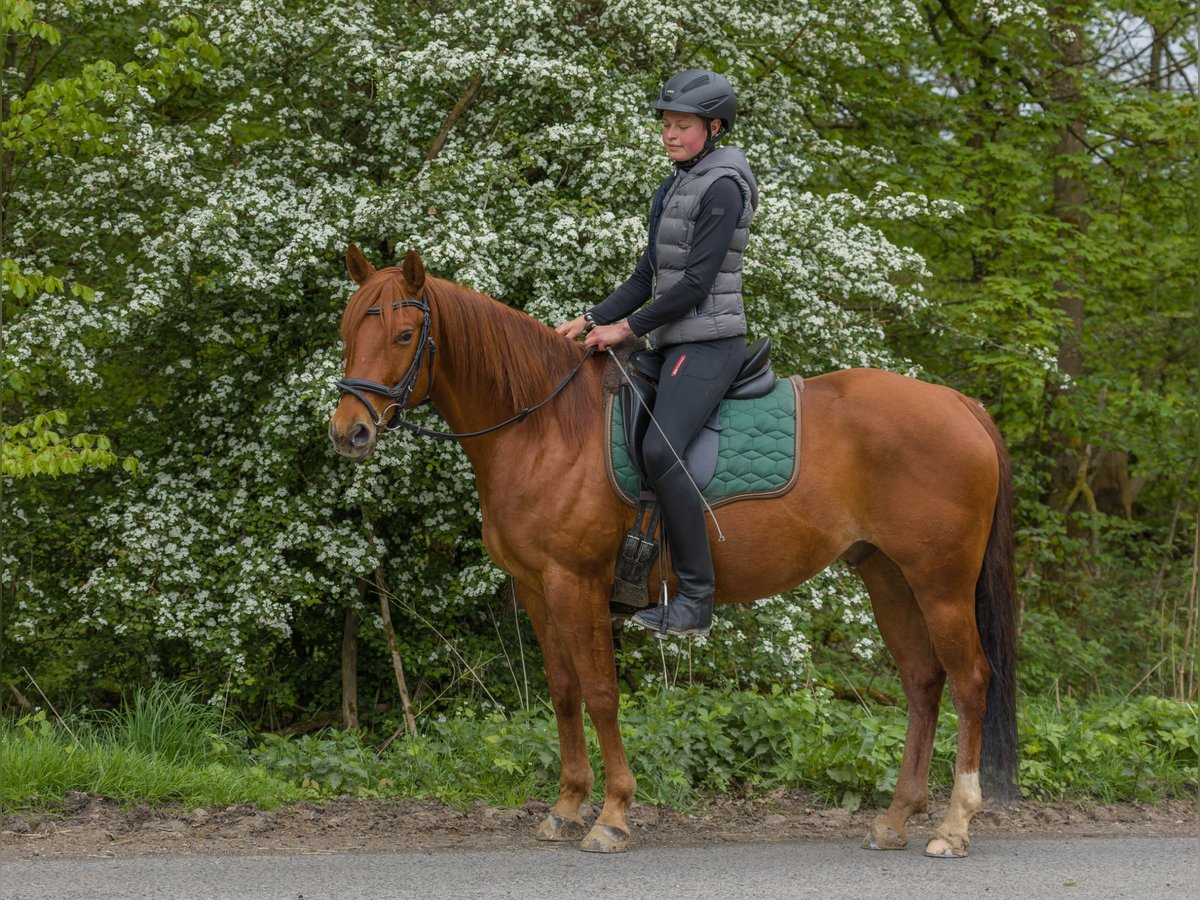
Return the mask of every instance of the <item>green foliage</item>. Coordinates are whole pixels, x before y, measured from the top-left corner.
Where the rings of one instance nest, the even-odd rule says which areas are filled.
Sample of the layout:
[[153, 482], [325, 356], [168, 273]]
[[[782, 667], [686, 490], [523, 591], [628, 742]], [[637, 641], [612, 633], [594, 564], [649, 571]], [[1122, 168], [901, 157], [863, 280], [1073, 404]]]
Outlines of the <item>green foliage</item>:
[[1031, 609], [1026, 612], [1023, 621], [1020, 673], [1022, 688], [1027, 694], [1038, 695], [1053, 694], [1056, 690], [1066, 693], [1086, 694], [1104, 687], [1113, 687], [1112, 650], [1101, 641], [1082, 637], [1074, 626], [1054, 610]]
[[[159, 101], [185, 84], [199, 84], [196, 60], [217, 63], [215, 49], [200, 38], [198, 21], [188, 15], [171, 20], [166, 30], [153, 29], [146, 36], [147, 60], [119, 63], [103, 58], [80, 63], [78, 72], [58, 77], [41, 77], [50, 67], [38, 59], [47, 47], [57, 47], [63, 39], [59, 29], [38, 17], [37, 5], [26, 0], [5, 0], [0, 15], [5, 40], [6, 65], [20, 67], [26, 74], [21, 91], [11, 94], [5, 72], [6, 113], [0, 123], [0, 181], [4, 190], [0, 246], [9, 251], [11, 226], [7, 222], [20, 210], [12, 191], [13, 173], [65, 156], [76, 166], [90, 157], [128, 151], [129, 128], [120, 121], [122, 110], [134, 104]], [[79, 475], [86, 468], [107, 468], [118, 461], [103, 435], [76, 434], [67, 441], [49, 427], [48, 416], [58, 424], [66, 424], [66, 413], [60, 410], [29, 416], [28, 401], [45, 374], [40, 365], [5, 365], [0, 382], [0, 404], [18, 403], [26, 418], [15, 425], [0, 424], [0, 477]], [[0, 260], [0, 327], [36, 300], [47, 304], [64, 293], [85, 303], [96, 299], [93, 287], [73, 281], [67, 291], [62, 275], [29, 269], [7, 256]], [[137, 468], [133, 456], [121, 460], [127, 472]]]
[[5, 0], [0, 5], [0, 31], [14, 35], [26, 34], [35, 39], [41, 40], [52, 46], [58, 44], [60, 39], [57, 31], [46, 22], [36, 18], [37, 8], [33, 0]]
[[[575, 4], [433, 0], [417, 15], [399, 2], [268, 4], [249, 18], [237, 0], [205, 3], [188, 16], [164, 0], [45, 4], [7, 0], [0, 7], [9, 61], [0, 163], [0, 395], [3, 495], [0, 594], [4, 673], [28, 666], [50, 694], [109, 703], [125, 683], [185, 675], [231, 695], [254, 724], [275, 727], [337, 704], [340, 616], [358, 598], [359, 578], [381, 565], [397, 601], [395, 629], [420, 704], [528, 707], [546, 695], [529, 624], [497, 599], [502, 576], [485, 558], [470, 468], [460, 450], [393, 434], [362, 467], [332, 458], [324, 433], [340, 368], [336, 321], [350, 289], [339, 255], [355, 239], [382, 266], [414, 246], [435, 270], [553, 323], [609, 290], [641, 251], [648, 194], [665, 172], [647, 99], [681, 60], [728, 73], [743, 100], [737, 135], [759, 173], [763, 199], [747, 257], [746, 290], [752, 330], [773, 335], [780, 372], [877, 365], [944, 382], [986, 401], [1014, 451], [1027, 687], [1076, 695], [1115, 685], [1189, 696], [1171, 661], [1195, 643], [1187, 598], [1197, 514], [1195, 370], [1196, 95], [1163, 60], [1194, 67], [1195, 18], [1180, 0], [1072, 5], [1086, 43], [1077, 100], [1060, 98], [1059, 26], [1033, 3], [953, 0], [938, 4], [732, 1], [718, 17], [700, 0]], [[815, 683], [895, 684], [854, 577], [835, 572], [785, 597], [722, 613], [711, 641], [687, 651], [627, 639], [618, 659], [626, 686], [691, 681], [764, 690]], [[359, 635], [363, 695], [391, 685], [390, 660], [377, 623], [368, 612]], [[1064, 175], [1083, 182], [1087, 228], [1075, 227], [1054, 198]], [[1084, 461], [1085, 491], [1064, 508], [1062, 460]], [[1066, 387], [1055, 359], [1078, 336], [1083, 370]], [[1133, 506], [1125, 513], [1119, 479], [1102, 484], [1111, 454], [1121, 454]], [[1086, 305], [1081, 335], [1061, 307], [1069, 291]], [[1058, 153], [1065, 126], [1078, 122], [1084, 151]], [[444, 136], [442, 128], [477, 76], [483, 83]], [[874, 791], [869, 779], [844, 786], [843, 796]], [[370, 511], [379, 541], [365, 539], [364, 510]]]
[[[421, 719], [417, 737], [399, 737], [373, 750], [370, 735], [334, 731], [294, 738], [265, 734], [250, 754], [237, 749], [216, 712], [188, 700], [185, 692], [160, 691], [136, 695], [113, 719], [82, 718], [68, 729], [39, 712], [0, 727], [0, 778], [11, 806], [54, 805], [67, 790], [88, 791], [123, 800], [211, 805], [249, 801], [265, 805], [344, 794], [363, 797], [432, 797], [460, 807], [479, 800], [496, 805], [519, 805], [532, 796], [551, 801], [556, 794], [559, 762], [556, 728], [546, 709], [480, 716], [466, 706], [454, 716]], [[724, 692], [695, 688], [648, 691], [623, 698], [622, 730], [642, 802], [685, 808], [700, 796], [736, 792], [764, 794], [780, 788], [802, 788], [847, 810], [886, 803], [897, 778], [905, 726], [903, 710], [835, 701], [827, 691]], [[1128, 701], [1025, 701], [1020, 705], [1021, 787], [1027, 799], [1148, 800], [1195, 795], [1200, 738], [1196, 705], [1146, 697]], [[956, 716], [944, 708], [935, 742], [930, 782], [935, 791], [948, 789], [953, 780]], [[594, 770], [603, 775], [594, 733], [587, 733]]]
[[1084, 795], [1103, 801], [1135, 799], [1149, 801], [1166, 796], [1195, 795], [1200, 739], [1195, 705], [1154, 697], [1143, 697], [1130, 702], [1104, 701], [1087, 704], [1068, 703], [1060, 706], [1023, 704], [1018, 717], [1021, 728], [1020, 779], [1026, 796], [1054, 799]]
[[121, 460], [112, 452], [110, 440], [102, 435], [79, 433], [66, 437], [55, 428], [68, 424], [68, 416], [63, 410], [52, 410], [13, 425], [0, 425], [0, 477], [25, 478], [42, 475], [56, 476], [80, 474], [85, 468], [106, 468], [120, 461], [126, 472], [133, 473], [137, 470], [136, 458], [128, 457]]
[[203, 764], [228, 760], [235, 752], [228, 736], [230, 729], [226, 713], [221, 709], [198, 701], [193, 688], [188, 685], [154, 682], [148, 688], [136, 690], [131, 698], [126, 696], [117, 710], [97, 712], [97, 736], [102, 741], [155, 757], [171, 764]]
[[557, 789], [559, 751], [555, 724], [544, 710], [521, 711], [505, 717], [497, 713], [481, 716], [464, 707], [457, 715], [423, 719], [418, 737], [397, 740], [382, 757], [379, 790], [393, 796], [433, 797], [457, 806], [478, 798], [494, 804], [518, 805], [531, 796], [552, 801]]
[[[102, 58], [81, 64], [77, 74], [37, 80], [11, 101], [6, 118], [0, 124], [0, 147], [15, 156], [53, 154], [90, 156], [122, 151], [126, 132], [114, 123], [115, 114], [128, 104], [165, 98], [183, 85], [198, 85], [202, 79], [196, 61], [215, 64], [220, 60], [215, 48], [200, 37], [198, 20], [188, 15], [172, 19], [164, 29], [153, 28], [145, 37], [146, 63], [131, 59], [122, 63]], [[27, 17], [23, 2], [13, 15], [7, 16], [9, 52], [16, 59], [28, 54], [35, 58], [40, 44], [55, 46], [61, 42], [61, 34], [50, 24]]]
[[[901, 708], [870, 707], [834, 700], [824, 689], [764, 694], [691, 689], [646, 692], [624, 697], [621, 715], [622, 731], [642, 802], [681, 807], [700, 796], [740, 791], [764, 794], [781, 787], [801, 787], [846, 810], [888, 802], [898, 774], [907, 718]], [[1102, 701], [1058, 707], [1046, 701], [1028, 701], [1021, 706], [1022, 788], [1026, 796], [1110, 800], [1186, 795], [1195, 789], [1200, 742], [1194, 705], [1152, 698], [1128, 702]], [[462, 716], [425, 724], [418, 738], [400, 740], [381, 759], [388, 783], [376, 788], [389, 796], [434, 796], [452, 803], [478, 798], [494, 803], [520, 803], [526, 796], [554, 797], [557, 772], [557, 742], [551, 719], [540, 711], [506, 718]], [[952, 785], [957, 719], [948, 708], [940, 718], [931, 771], [931, 786], [945, 789]], [[595, 740], [588, 729], [594, 769], [602, 771]], [[1097, 765], [1104, 783], [1095, 782]]]
[[[608, 290], [639, 252], [647, 197], [666, 170], [646, 100], [706, 6], [645, 0], [600, 11], [540, 3], [435, 3], [420, 17], [397, 3], [280, 5], [253, 19], [233, 0], [205, 5], [202, 20], [178, 23], [176, 5], [151, 0], [96, 10], [86, 4], [46, 7], [62, 46], [9, 124], [10, 153], [23, 156], [5, 214], [14, 272], [42, 272], [95, 289], [89, 298], [29, 289], [6, 305], [4, 372], [21, 372], [21, 390], [4, 396], [26, 418], [43, 395], [141, 461], [145, 479], [92, 479], [77, 493], [21, 483], [5, 495], [14, 517], [26, 523], [1, 556], [12, 665], [30, 665], [52, 694], [75, 684], [100, 695], [123, 677], [198, 675], [211, 690], [228, 684], [240, 704], [273, 725], [335, 701], [338, 615], [358, 598], [358, 579], [382, 564], [390, 590], [407, 605], [396, 620], [402, 654], [430, 695], [511, 703], [517, 679], [498, 648], [488, 603], [504, 578], [484, 555], [471, 471], [461, 451], [395, 436], [361, 467], [332, 458], [324, 433], [339, 367], [336, 320], [350, 289], [339, 255], [355, 239], [383, 266], [409, 245], [422, 249], [433, 272], [474, 286], [550, 322]], [[944, 207], [913, 192], [807, 193], [803, 166], [779, 153], [779, 135], [829, 161], [838, 150], [815, 141], [786, 78], [763, 78], [743, 46], [788, 46], [802, 29], [821, 63], [856, 59], [858, 34], [887, 35], [909, 14], [904, 3], [884, 4], [860, 27], [846, 32], [817, 7], [775, 9], [747, 0], [743, 24], [694, 51], [747, 85], [747, 107], [784, 108], [787, 116], [741, 116], [739, 131], [774, 199], [759, 217], [755, 317], [807, 331], [806, 359], [893, 365], [876, 325], [921, 305], [918, 255], [886, 239], [873, 222], [942, 216]], [[370, 618], [362, 629], [365, 691], [390, 679], [386, 651]], [[445, 118], [477, 74], [487, 83], [427, 162]], [[50, 114], [71, 120], [37, 147], [25, 141]], [[18, 37], [19, 66], [46, 60], [33, 37]], [[377, 543], [363, 534], [363, 510], [376, 521]], [[56, 656], [37, 652], [43, 635], [64, 650]], [[156, 64], [164, 72], [162, 90], [147, 78]]]
[[[1055, 605], [1081, 581], [1092, 581], [1093, 543], [1074, 540], [1085, 530], [1097, 534], [1106, 551], [1134, 554], [1149, 535], [1159, 541], [1171, 528], [1173, 506], [1179, 501], [1191, 534], [1196, 514], [1196, 266], [1198, 156], [1195, 152], [1196, 88], [1185, 73], [1196, 67], [1195, 11], [1179, 0], [1087, 3], [1055, 7], [956, 0], [929, 7], [927, 17], [897, 42], [878, 42], [866, 53], [872, 64], [842, 74], [860, 89], [848, 103], [840, 78], [824, 92], [813, 113], [819, 132], [863, 146], [892, 149], [858, 171], [845, 167], [842, 178], [859, 185], [878, 180], [956, 202], [963, 213], [931, 229], [918, 221], [885, 224], [895, 241], [921, 249], [932, 271], [924, 283], [930, 305], [888, 333], [927, 374], [986, 401], [1013, 451], [1019, 476], [1022, 567], [1028, 605]], [[1079, 59], [1068, 56], [1060, 39], [1067, 29], [1078, 29], [1082, 41]], [[1119, 527], [1118, 518], [1131, 518], [1145, 527], [1139, 534]], [[1069, 491], [1081, 469], [1085, 491]], [[1143, 581], [1153, 581], [1156, 566], [1142, 572]]]
[[[869, 709], [833, 699], [829, 691], [817, 688], [792, 692], [776, 690], [767, 695], [734, 692], [723, 694], [699, 688], [634, 695], [621, 712], [628, 752], [637, 762], [640, 795], [649, 802], [684, 806], [697, 792], [718, 794], [734, 790], [765, 792], [782, 787], [801, 787], [850, 811], [863, 804], [876, 805], [887, 800], [895, 784], [907, 722], [902, 709], [882, 707]], [[941, 763], [953, 764], [952, 714], [938, 738], [933, 784], [947, 784]]]
[[371, 763], [357, 736], [351, 731], [330, 731], [321, 736], [307, 735], [292, 739], [273, 734], [265, 734], [253, 755], [254, 760], [266, 770], [317, 796], [333, 796], [345, 793], [359, 793], [369, 785], [371, 778], [367, 768]]
[[[1082, 519], [1090, 531], [1077, 535], [1066, 534], [1060, 519], [1049, 515], [1028, 530], [1028, 555], [1041, 557], [1042, 569], [1029, 568], [1023, 587], [1030, 596], [1053, 595], [1053, 599], [1027, 605], [1022, 618], [1019, 673], [1020, 683], [1027, 694], [1083, 696], [1143, 692], [1184, 697], [1186, 678], [1179, 679], [1191, 659], [1188, 598], [1192, 583], [1191, 535], [1176, 533], [1170, 541], [1159, 542], [1148, 525], [1096, 514]], [[1077, 576], [1061, 583], [1047, 584], [1072, 559], [1086, 560]]]
[[[2, 259], [0, 263], [0, 276], [4, 293], [10, 294], [16, 301], [38, 293], [61, 294], [67, 289], [62, 279], [58, 276], [21, 270], [15, 261], [10, 259]], [[95, 292], [85, 285], [70, 284], [69, 291], [71, 295], [85, 301], [94, 300]]]

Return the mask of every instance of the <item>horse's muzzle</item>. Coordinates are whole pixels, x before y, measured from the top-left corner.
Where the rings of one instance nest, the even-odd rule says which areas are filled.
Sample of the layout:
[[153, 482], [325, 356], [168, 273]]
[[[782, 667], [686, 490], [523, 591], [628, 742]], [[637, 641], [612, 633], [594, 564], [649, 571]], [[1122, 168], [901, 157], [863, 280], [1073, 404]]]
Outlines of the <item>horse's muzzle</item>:
[[360, 421], [352, 423], [346, 428], [339, 427], [336, 421], [331, 420], [328, 431], [330, 439], [337, 453], [341, 455], [358, 461], [363, 459], [371, 453], [376, 442], [376, 429], [370, 424]]

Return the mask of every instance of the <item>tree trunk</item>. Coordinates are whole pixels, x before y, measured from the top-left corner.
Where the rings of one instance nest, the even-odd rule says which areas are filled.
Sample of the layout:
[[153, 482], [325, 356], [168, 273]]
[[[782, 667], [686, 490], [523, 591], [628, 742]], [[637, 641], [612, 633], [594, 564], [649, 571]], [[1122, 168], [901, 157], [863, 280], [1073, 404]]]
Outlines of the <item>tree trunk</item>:
[[[402, 661], [396, 640], [390, 612], [390, 595], [385, 582], [383, 565], [380, 561], [375, 567], [373, 585], [379, 601], [382, 621], [391, 656], [406, 723], [407, 731], [410, 735], [416, 735], [416, 726], [406, 682]], [[373, 550], [376, 546], [376, 538], [372, 524], [366, 512], [362, 510], [362, 518], [365, 531]]]
[[417, 730], [408, 691], [401, 657], [399, 652], [391, 619], [388, 593], [383, 581], [382, 566], [376, 566], [375, 581], [384, 629], [392, 659], [399, 693], [409, 735], [416, 735]]
[[[1060, 128], [1058, 144], [1053, 152], [1054, 183], [1053, 215], [1081, 235], [1086, 233], [1089, 218], [1086, 209], [1088, 198], [1087, 186], [1079, 171], [1086, 149], [1080, 137], [1087, 127], [1082, 106], [1082, 89], [1083, 45], [1081, 28], [1075, 23], [1068, 23], [1062, 10], [1054, 10], [1051, 18], [1061, 25], [1054, 30], [1053, 41], [1057, 50], [1056, 71], [1051, 80], [1053, 104], [1069, 120]], [[1060, 279], [1055, 285], [1061, 307], [1070, 321], [1071, 327], [1059, 348], [1058, 361], [1062, 372], [1077, 380], [1083, 371], [1081, 340], [1084, 323], [1084, 301], [1077, 285], [1067, 279]]]
[[[1087, 184], [1082, 174], [1089, 153], [1082, 139], [1089, 124], [1082, 87], [1085, 56], [1083, 32], [1078, 20], [1061, 7], [1051, 9], [1052, 39], [1056, 54], [1051, 82], [1051, 106], [1064, 121], [1053, 155], [1053, 215], [1082, 239], [1089, 225]], [[1057, 459], [1048, 492], [1048, 504], [1066, 514], [1078, 508], [1132, 519], [1135, 490], [1130, 480], [1128, 452], [1121, 450], [1106, 450], [1087, 445], [1081, 434], [1058, 429], [1050, 435], [1051, 455]], [[1050, 404], [1066, 401], [1086, 370], [1083, 350], [1086, 304], [1076, 273], [1082, 272], [1084, 263], [1069, 256], [1066, 262], [1067, 269], [1054, 285], [1060, 307], [1070, 323], [1057, 353], [1059, 370], [1071, 379], [1066, 389], [1053, 382], [1049, 389]]]
[[359, 728], [357, 685], [357, 632], [361, 619], [356, 606], [345, 610], [341, 660], [342, 690], [342, 726], [347, 729], [355, 729]]
[[[1081, 157], [1087, 151], [1080, 137], [1086, 128], [1082, 104], [1083, 37], [1081, 28], [1062, 7], [1050, 10], [1051, 37], [1056, 53], [1051, 81], [1051, 108], [1064, 120], [1050, 161], [1053, 173], [1053, 215], [1081, 238], [1088, 230], [1087, 187], [1081, 173]], [[1084, 371], [1082, 349], [1085, 308], [1082, 293], [1073, 276], [1078, 270], [1078, 263], [1069, 255], [1064, 263], [1066, 269], [1053, 284], [1059, 305], [1069, 323], [1057, 352], [1058, 369], [1071, 380], [1065, 388], [1053, 380], [1048, 390], [1051, 406], [1066, 402]], [[1049, 488], [1048, 500], [1051, 506], [1066, 513], [1082, 498], [1093, 505], [1087, 483], [1091, 452], [1085, 452], [1081, 436], [1068, 430], [1057, 429], [1049, 435], [1051, 455], [1056, 461]]]
[[1161, 91], [1163, 82], [1162, 73], [1162, 60], [1166, 46], [1165, 38], [1156, 23], [1152, 21], [1150, 25], [1152, 35], [1150, 53], [1150, 65], [1147, 83], [1148, 89], [1155, 92]]

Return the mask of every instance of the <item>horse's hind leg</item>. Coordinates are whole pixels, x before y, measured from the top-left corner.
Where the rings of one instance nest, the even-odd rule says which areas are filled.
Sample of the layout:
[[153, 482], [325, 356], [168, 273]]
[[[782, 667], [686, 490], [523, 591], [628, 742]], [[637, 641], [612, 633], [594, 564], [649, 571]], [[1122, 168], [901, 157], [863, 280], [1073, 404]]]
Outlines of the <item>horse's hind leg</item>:
[[945, 673], [936, 655], [921, 611], [912, 592], [896, 564], [881, 551], [876, 551], [857, 567], [867, 588], [881, 635], [897, 663], [908, 706], [908, 723], [900, 772], [890, 808], [875, 819], [863, 844], [866, 848], [882, 850], [903, 849], [907, 843], [906, 824], [912, 815], [927, 808], [929, 770]]
[[906, 577], [919, 601], [935, 652], [947, 674], [951, 695], [958, 717], [958, 733], [954, 785], [945, 819], [937, 828], [925, 848], [926, 855], [938, 857], [965, 857], [969, 852], [969, 822], [984, 806], [979, 775], [983, 726], [991, 669], [982, 648], [975, 616], [975, 576], [959, 577], [956, 585], [952, 572], [978, 571], [978, 562], [973, 566], [964, 558], [960, 565], [944, 564], [926, 574], [906, 570]]
[[594, 775], [587, 752], [582, 720], [582, 699], [578, 677], [571, 660], [564, 650], [565, 644], [561, 637], [554, 634], [555, 626], [548, 615], [544, 599], [531, 589], [518, 583], [515, 593], [531, 620], [542, 650], [559, 739], [561, 761], [559, 798], [537, 830], [537, 839], [549, 841], [578, 841], [584, 837], [588, 827], [581, 816], [581, 806], [590, 796], [594, 782]]

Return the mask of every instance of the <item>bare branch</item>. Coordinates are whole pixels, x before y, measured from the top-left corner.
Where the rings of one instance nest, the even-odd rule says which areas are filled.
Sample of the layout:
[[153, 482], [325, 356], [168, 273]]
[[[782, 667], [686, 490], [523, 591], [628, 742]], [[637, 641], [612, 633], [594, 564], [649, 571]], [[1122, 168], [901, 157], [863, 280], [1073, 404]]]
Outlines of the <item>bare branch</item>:
[[440, 152], [449, 134], [470, 104], [477, 95], [484, 81], [484, 75], [480, 74], [470, 82], [465, 91], [447, 116], [441, 128], [426, 152], [423, 162], [428, 165]]

